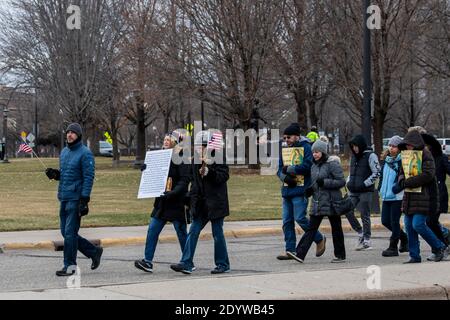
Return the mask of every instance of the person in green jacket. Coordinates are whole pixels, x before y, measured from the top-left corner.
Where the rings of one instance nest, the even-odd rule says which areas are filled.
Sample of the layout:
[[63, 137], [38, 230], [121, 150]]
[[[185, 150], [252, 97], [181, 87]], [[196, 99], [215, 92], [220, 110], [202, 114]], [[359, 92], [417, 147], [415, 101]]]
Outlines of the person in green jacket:
[[320, 137], [318, 133], [318, 130], [316, 126], [313, 126], [310, 133], [308, 133], [307, 137], [310, 141], [311, 144], [314, 144]]

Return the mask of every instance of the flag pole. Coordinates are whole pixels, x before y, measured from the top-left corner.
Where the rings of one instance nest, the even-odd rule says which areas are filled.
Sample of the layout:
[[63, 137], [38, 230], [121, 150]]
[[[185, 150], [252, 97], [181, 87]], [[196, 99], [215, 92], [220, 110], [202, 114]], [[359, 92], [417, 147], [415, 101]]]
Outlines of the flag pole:
[[47, 169], [48, 168], [38, 156], [33, 149], [33, 147], [32, 149], [23, 137], [21, 137], [22, 141], [32, 150], [32, 152], [36, 157], [37, 158], [44, 168], [45, 169]]

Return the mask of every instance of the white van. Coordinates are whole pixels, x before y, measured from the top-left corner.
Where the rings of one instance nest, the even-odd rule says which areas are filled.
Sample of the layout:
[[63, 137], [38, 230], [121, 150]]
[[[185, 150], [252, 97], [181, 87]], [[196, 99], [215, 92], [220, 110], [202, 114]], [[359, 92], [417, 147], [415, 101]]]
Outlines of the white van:
[[113, 157], [113, 146], [109, 143], [106, 141], [99, 141], [99, 152], [101, 156], [109, 157]]
[[443, 153], [448, 156], [450, 156], [450, 138], [439, 138], [436, 140], [438, 140], [442, 147]]

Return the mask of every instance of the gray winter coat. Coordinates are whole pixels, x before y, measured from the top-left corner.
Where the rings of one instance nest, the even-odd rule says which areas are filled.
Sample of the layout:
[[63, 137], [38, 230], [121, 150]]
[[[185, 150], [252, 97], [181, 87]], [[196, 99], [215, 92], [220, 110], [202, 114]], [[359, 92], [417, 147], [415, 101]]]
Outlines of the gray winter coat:
[[[313, 183], [312, 187], [314, 191], [311, 210], [311, 215], [318, 216], [328, 216], [337, 215], [332, 206], [332, 201], [338, 201], [342, 199], [342, 194], [340, 189], [345, 186], [346, 182], [344, 176], [343, 170], [338, 157], [331, 157], [329, 158], [325, 156], [319, 162], [315, 162], [312, 168], [311, 173]], [[324, 186], [321, 188], [318, 187], [317, 182], [320, 178], [324, 180]]]

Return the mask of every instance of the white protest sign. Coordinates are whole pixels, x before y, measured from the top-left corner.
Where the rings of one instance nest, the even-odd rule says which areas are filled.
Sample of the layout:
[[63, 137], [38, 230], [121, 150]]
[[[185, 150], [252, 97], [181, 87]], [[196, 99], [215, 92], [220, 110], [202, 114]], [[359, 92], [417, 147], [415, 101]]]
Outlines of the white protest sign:
[[142, 176], [138, 195], [138, 199], [157, 198], [164, 194], [166, 187], [170, 166], [172, 160], [172, 156], [173, 150], [172, 149], [168, 150], [153, 151], [147, 152], [145, 162], [147, 166], [146, 170], [143, 172]]

